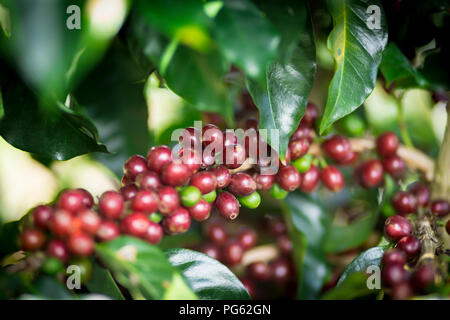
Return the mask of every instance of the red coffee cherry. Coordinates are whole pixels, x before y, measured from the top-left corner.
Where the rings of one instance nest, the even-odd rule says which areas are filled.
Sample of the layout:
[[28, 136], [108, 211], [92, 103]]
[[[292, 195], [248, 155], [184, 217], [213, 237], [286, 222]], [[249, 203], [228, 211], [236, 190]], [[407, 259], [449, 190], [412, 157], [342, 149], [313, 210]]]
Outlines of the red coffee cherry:
[[93, 239], [89, 236], [83, 233], [75, 233], [77, 234], [73, 234], [68, 238], [67, 243], [68, 248], [70, 252], [77, 256], [86, 257], [90, 256], [94, 251], [94, 243]]
[[391, 132], [385, 132], [378, 137], [376, 141], [376, 145], [377, 151], [380, 156], [384, 157], [395, 154], [397, 150], [399, 145], [399, 141], [397, 136], [395, 133]]
[[238, 144], [238, 138], [234, 132], [232, 131], [234, 130], [228, 130], [228, 129], [223, 132], [223, 146], [225, 150], [225, 147], [234, 145]]
[[170, 148], [166, 146], [162, 145], [163, 146], [152, 147], [149, 151], [147, 155], [147, 165], [149, 169], [159, 174], [164, 166], [172, 161], [172, 156]]
[[256, 245], [257, 241], [257, 236], [256, 232], [252, 229], [248, 228], [243, 228], [237, 235], [237, 241], [240, 243], [244, 250], [248, 250], [252, 248]]
[[202, 134], [203, 138], [202, 143], [204, 148], [210, 144], [214, 142], [214, 144], [218, 146], [222, 146], [224, 142], [223, 139], [223, 134], [221, 130], [216, 126], [212, 124], [207, 124], [209, 125], [205, 125], [202, 129]]
[[301, 123], [298, 127], [294, 132], [290, 138], [290, 142], [291, 141], [298, 139], [307, 139], [310, 144], [312, 141], [311, 135], [311, 131], [310, 127], [306, 126], [306, 125]]
[[65, 210], [59, 209], [54, 212], [54, 213], [50, 221], [49, 227], [52, 233], [57, 236], [59, 237], [63, 237], [69, 235], [72, 231], [73, 225], [73, 218], [71, 213]]
[[77, 216], [79, 219], [81, 226], [80, 225], [81, 230], [88, 234], [93, 235], [95, 235], [100, 227], [101, 223], [101, 219], [99, 215], [95, 211], [88, 209], [82, 210], [84, 211], [79, 212]]
[[90, 208], [94, 205], [94, 199], [90, 192], [82, 188], [75, 189], [82, 195], [84, 207], [89, 209]]
[[201, 194], [206, 194], [211, 192], [216, 189], [217, 184], [215, 175], [212, 173], [207, 171], [203, 171], [197, 173], [193, 175], [189, 183], [190, 185], [195, 187], [200, 190]]
[[222, 216], [228, 219], [233, 220], [238, 216], [239, 212], [239, 203], [235, 196], [230, 193], [225, 191], [220, 193], [219, 194], [216, 199], [215, 204], [217, 209]]
[[292, 279], [293, 275], [293, 267], [291, 263], [288, 259], [284, 258], [278, 258], [278, 259], [274, 261], [270, 264], [271, 274], [272, 279], [276, 284], [281, 285], [285, 285], [288, 281]]
[[225, 244], [228, 239], [228, 235], [226, 230], [224, 226], [220, 224], [216, 223], [213, 223], [206, 228], [206, 235], [209, 240], [215, 244], [220, 246]]
[[446, 216], [450, 211], [450, 206], [448, 202], [444, 200], [438, 199], [431, 202], [430, 209], [433, 214], [437, 216], [442, 217]]
[[362, 185], [367, 188], [372, 188], [378, 186], [383, 180], [383, 167], [380, 161], [375, 159], [373, 159], [366, 162], [362, 165], [361, 172], [360, 180]]
[[190, 218], [189, 213], [185, 208], [179, 207], [169, 216], [163, 219], [163, 225], [165, 230], [170, 234], [179, 234], [184, 232], [188, 230], [190, 226], [191, 222]]
[[46, 229], [48, 226], [53, 214], [53, 210], [50, 206], [44, 205], [40, 205], [36, 207], [35, 207], [32, 212], [33, 221], [35, 226], [44, 229]]
[[397, 300], [406, 300], [410, 298], [414, 295], [414, 291], [410, 283], [408, 282], [403, 282], [396, 285], [392, 288], [391, 295], [392, 299]]
[[141, 189], [154, 190], [156, 190], [162, 185], [159, 177], [158, 174], [152, 171], [147, 170], [139, 174], [136, 178], [136, 186]]
[[163, 167], [161, 174], [161, 178], [163, 183], [167, 185], [174, 186], [181, 186], [185, 184], [189, 180], [190, 174], [188, 167], [184, 164], [178, 161], [174, 161], [167, 164]]
[[116, 238], [120, 235], [120, 229], [118, 225], [115, 222], [106, 220], [104, 222], [103, 220], [96, 234], [97, 238], [101, 241], [108, 241], [112, 240]]
[[198, 221], [203, 221], [209, 218], [212, 207], [212, 204], [203, 199], [200, 199], [193, 207], [187, 208], [191, 217], [195, 220]]
[[416, 289], [421, 291], [424, 290], [434, 282], [434, 279], [435, 275], [433, 266], [430, 264], [425, 264], [416, 269], [413, 273], [411, 279], [411, 281], [413, 285]]
[[235, 195], [240, 196], [246, 196], [251, 194], [256, 191], [256, 183], [251, 176], [245, 173], [237, 173], [232, 175], [230, 185], [229, 183], [228, 190]]
[[159, 200], [158, 196], [154, 191], [148, 190], [143, 190], [138, 192], [133, 200], [132, 199], [131, 206], [132, 210], [149, 214], [157, 211], [159, 204]]
[[394, 179], [398, 179], [399, 178], [403, 175], [405, 167], [404, 161], [398, 156], [396, 155], [392, 155], [385, 157], [382, 162], [383, 167], [386, 172], [391, 175]]
[[382, 275], [382, 280], [385, 286], [389, 287], [393, 287], [403, 282], [407, 281], [408, 277], [408, 273], [405, 269], [403, 265], [397, 264], [390, 264], [383, 267], [382, 270], [381, 277]]
[[277, 182], [281, 188], [285, 190], [290, 192], [295, 190], [300, 186], [301, 182], [301, 178], [300, 174], [297, 170], [296, 168], [291, 165], [287, 165], [287, 166], [280, 168], [280, 169], [277, 174], [276, 177]]
[[256, 184], [257, 190], [263, 190], [265, 191], [270, 190], [274, 183], [275, 183], [276, 177], [275, 175], [268, 175], [256, 173], [253, 176], [253, 178]]
[[147, 241], [152, 244], [158, 244], [161, 240], [163, 236], [163, 228], [158, 224], [154, 222], [150, 221], [150, 223], [145, 234], [144, 234], [143, 238]]
[[326, 154], [332, 159], [336, 161], [343, 160], [347, 158], [351, 151], [351, 145], [349, 140], [345, 137], [341, 135], [334, 135], [322, 142], [322, 147]]
[[384, 265], [395, 264], [399, 264], [403, 266], [406, 262], [406, 256], [404, 252], [398, 249], [393, 248], [388, 250], [383, 254], [382, 263]]
[[124, 165], [123, 171], [126, 176], [133, 181], [141, 173], [145, 172], [147, 169], [147, 160], [143, 157], [139, 155], [134, 155], [127, 160]]
[[286, 232], [286, 227], [283, 221], [284, 220], [278, 219], [280, 218], [276, 218], [274, 219], [268, 220], [268, 225], [269, 231], [273, 236], [277, 237], [285, 234]]
[[207, 168], [214, 165], [216, 162], [215, 152], [208, 152], [207, 150], [203, 150], [201, 168]]
[[23, 231], [20, 237], [21, 248], [26, 251], [36, 251], [40, 249], [44, 246], [46, 240], [46, 236], [45, 235], [41, 230], [33, 228]]
[[291, 254], [292, 252], [293, 246], [292, 242], [288, 236], [286, 235], [282, 235], [277, 238], [277, 245], [281, 252], [283, 254], [287, 256]]
[[179, 153], [180, 159], [183, 164], [186, 165], [191, 175], [197, 172], [200, 168], [202, 164], [202, 158], [200, 154], [193, 149], [191, 149], [186, 151], [186, 156], [185, 154], [185, 150], [181, 150]]
[[223, 251], [224, 259], [226, 264], [231, 266], [239, 264], [242, 260], [243, 255], [244, 253], [244, 249], [241, 244], [237, 241], [235, 240], [229, 240], [225, 245]]
[[335, 167], [330, 165], [322, 169], [320, 173], [320, 178], [323, 184], [330, 190], [334, 192], [338, 192], [339, 191], [343, 188], [344, 184], [344, 178], [341, 172]]
[[112, 219], [116, 219], [120, 217], [123, 211], [124, 207], [124, 201], [120, 193], [113, 191], [105, 191], [101, 196], [99, 200], [98, 206], [100, 211], [105, 218]]
[[303, 156], [308, 152], [310, 145], [310, 144], [307, 138], [304, 138], [300, 139], [291, 140], [288, 146], [290, 153], [291, 159], [295, 160]]
[[47, 244], [46, 251], [47, 255], [58, 259], [64, 262], [68, 261], [69, 257], [69, 253], [68, 249], [63, 241], [59, 239], [53, 239]]
[[410, 189], [410, 191], [414, 196], [416, 199], [419, 206], [425, 207], [428, 205], [430, 198], [430, 193], [429, 189], [426, 185], [419, 183], [414, 183]]
[[305, 172], [301, 174], [301, 179], [300, 190], [306, 193], [310, 193], [314, 191], [317, 187], [319, 183], [320, 177], [320, 173], [318, 167], [313, 164], [311, 164], [309, 169]]
[[180, 206], [180, 199], [178, 193], [175, 189], [171, 187], [166, 186], [161, 188], [158, 191], [159, 198], [160, 200], [158, 208], [160, 212], [164, 215], [168, 215]]
[[222, 260], [221, 253], [221, 249], [219, 246], [212, 244], [206, 244], [204, 245], [203, 245], [200, 251], [205, 254], [216, 260], [220, 261]]
[[243, 285], [247, 291], [251, 299], [255, 299], [256, 289], [255, 290], [255, 285], [252, 280], [251, 280], [247, 278], [241, 277], [240, 280]]
[[256, 119], [252, 117], [250, 118], [248, 118], [245, 122], [244, 129], [247, 130], [253, 128], [251, 129], [257, 130], [258, 128], [259, 121]]
[[352, 151], [347, 155], [347, 157], [338, 161], [336, 161], [339, 165], [344, 166], [350, 165], [354, 163], [358, 160], [359, 156], [360, 155], [356, 152]]
[[230, 145], [225, 148], [224, 147], [223, 156], [223, 162], [226, 167], [230, 169], [234, 169], [238, 168], [243, 164], [246, 159], [246, 154], [245, 149], [242, 145], [238, 144], [233, 144], [235, 145]]
[[61, 194], [58, 199], [58, 207], [69, 212], [74, 213], [75, 213], [85, 208], [84, 203], [84, 194], [83, 194], [78, 190], [66, 190], [61, 193]]
[[406, 236], [402, 238], [397, 242], [396, 247], [397, 248], [403, 251], [406, 255], [408, 259], [411, 259], [415, 257], [420, 253], [421, 247], [420, 240], [413, 236]]
[[149, 220], [148, 216], [140, 212], [133, 212], [133, 213], [126, 215], [121, 222], [121, 228], [122, 232], [137, 237], [143, 237], [147, 231], [150, 224], [150, 220]]
[[125, 201], [131, 200], [135, 197], [138, 192], [138, 188], [133, 184], [123, 186], [120, 190], [120, 192], [122, 196]]
[[406, 236], [410, 235], [412, 230], [410, 222], [405, 218], [399, 215], [395, 215], [386, 219], [384, 227], [384, 233], [387, 239], [391, 241], [397, 241]]
[[195, 148], [200, 146], [201, 145], [201, 141], [202, 133], [197, 128], [193, 127], [189, 127], [182, 130], [182, 131], [179, 137], [179, 144], [183, 146], [185, 148]]
[[209, 170], [209, 172], [215, 176], [217, 185], [217, 188], [224, 188], [228, 186], [231, 180], [231, 175], [229, 171], [225, 166], [221, 165], [219, 165]]
[[309, 127], [314, 126], [316, 120], [318, 116], [318, 111], [317, 107], [314, 103], [310, 102], [308, 102], [305, 112], [305, 113], [301, 121], [301, 124], [308, 125]]
[[263, 262], [255, 262], [250, 264], [249, 264], [246, 269], [246, 274], [251, 278], [257, 281], [265, 281], [269, 280], [271, 275], [271, 271], [269, 266], [267, 263]]
[[405, 191], [398, 191], [392, 198], [392, 204], [397, 213], [404, 215], [408, 214], [413, 213], [417, 210], [417, 201], [415, 197], [410, 193]]

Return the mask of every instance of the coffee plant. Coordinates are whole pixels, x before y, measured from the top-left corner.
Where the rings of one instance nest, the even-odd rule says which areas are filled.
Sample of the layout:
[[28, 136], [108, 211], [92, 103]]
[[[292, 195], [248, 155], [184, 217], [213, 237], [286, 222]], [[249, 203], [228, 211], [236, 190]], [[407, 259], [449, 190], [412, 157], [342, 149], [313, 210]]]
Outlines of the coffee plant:
[[[278, 0], [172, 1], [117, 0], [0, 0], [0, 151], [0, 299], [324, 299], [447, 299], [450, 295], [449, 261], [450, 243], [450, 137], [448, 105], [448, 30], [450, 7], [448, 1], [352, 0], [305, 1]], [[51, 185], [33, 174], [31, 164], [53, 177]], [[102, 170], [94, 172], [76, 165], [81, 159]], [[14, 213], [5, 203], [24, 204]], [[107, 178], [107, 188], [99, 183]]]

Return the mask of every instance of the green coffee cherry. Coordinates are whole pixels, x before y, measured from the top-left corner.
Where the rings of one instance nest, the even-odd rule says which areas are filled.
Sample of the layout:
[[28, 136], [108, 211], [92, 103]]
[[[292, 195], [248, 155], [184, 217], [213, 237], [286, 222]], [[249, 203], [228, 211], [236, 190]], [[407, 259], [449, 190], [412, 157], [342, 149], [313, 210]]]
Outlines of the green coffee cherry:
[[251, 209], [255, 209], [260, 205], [261, 201], [261, 197], [257, 191], [255, 191], [255, 192], [247, 196], [238, 197], [238, 201], [244, 206]]
[[287, 191], [283, 189], [276, 183], [272, 186], [271, 190], [271, 194], [274, 198], [279, 200], [283, 199], [288, 195], [288, 191]]
[[359, 136], [363, 135], [366, 129], [366, 125], [363, 119], [359, 116], [355, 114], [351, 114], [341, 119], [338, 123], [339, 129], [345, 133], [346, 134], [352, 136]]
[[209, 203], [211, 203], [215, 201], [217, 195], [216, 190], [214, 190], [209, 193], [203, 195], [203, 198]]
[[312, 162], [312, 156], [309, 154], [307, 154], [302, 157], [297, 159], [292, 163], [295, 168], [301, 173], [303, 173], [309, 170], [310, 167]]
[[90, 280], [90, 279], [92, 275], [92, 265], [91, 261], [87, 258], [77, 258], [70, 261], [69, 265], [75, 265], [79, 267], [80, 268], [81, 276], [81, 283], [85, 283]]
[[157, 212], [153, 213], [149, 216], [149, 219], [153, 222], [158, 223], [162, 220], [163, 216], [159, 213], [155, 213]]
[[192, 207], [200, 200], [202, 195], [199, 189], [193, 186], [185, 186], [180, 192], [180, 196], [182, 205], [185, 207]]
[[42, 272], [43, 272], [49, 275], [55, 275], [63, 271], [64, 268], [62, 262], [58, 259], [51, 257], [49, 257], [44, 260], [42, 267]]
[[389, 217], [397, 214], [396, 211], [390, 201], [387, 201], [382, 205], [381, 210], [384, 217]]

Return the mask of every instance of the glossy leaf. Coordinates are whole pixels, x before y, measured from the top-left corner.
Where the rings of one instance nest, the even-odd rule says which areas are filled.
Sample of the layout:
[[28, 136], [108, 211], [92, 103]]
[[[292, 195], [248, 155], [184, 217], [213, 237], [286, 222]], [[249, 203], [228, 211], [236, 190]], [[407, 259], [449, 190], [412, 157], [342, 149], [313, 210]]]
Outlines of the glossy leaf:
[[329, 0], [329, 11], [333, 17], [334, 27], [328, 38], [328, 47], [335, 59], [335, 72], [329, 87], [327, 101], [320, 127], [321, 134], [333, 123], [358, 108], [372, 91], [375, 85], [378, 67], [381, 61], [382, 53], [387, 41], [387, 27], [384, 12], [380, 1], [358, 0]]
[[279, 41], [279, 37], [269, 22], [252, 2], [248, 0], [232, 0], [228, 1], [224, 1], [223, 6], [214, 19], [215, 26], [214, 31], [215, 38], [220, 50], [227, 59], [242, 69], [250, 78], [258, 80], [265, 78], [266, 65], [275, 57]]
[[[280, 158], [284, 160], [289, 138], [298, 125], [305, 111], [309, 95], [311, 90], [316, 69], [314, 40], [310, 18], [304, 2], [270, 1], [261, 3], [261, 8], [275, 28], [281, 34], [281, 40], [275, 61], [267, 66], [265, 84], [247, 78], [247, 86], [260, 112], [259, 129], [279, 130], [277, 137], [279, 141]], [[270, 145], [274, 144], [269, 131], [266, 139]]]
[[197, 295], [200, 299], [215, 300], [237, 300], [249, 299], [249, 296], [244, 286], [234, 274], [225, 266], [216, 260], [202, 253], [186, 249], [170, 249], [165, 252], [169, 259], [170, 263], [181, 271], [189, 286]]
[[356, 272], [351, 274], [338, 286], [334, 288], [325, 294], [322, 298], [324, 300], [351, 300], [375, 294], [379, 291], [377, 290], [372, 290], [368, 288], [367, 283], [367, 278], [364, 273], [360, 272]]
[[350, 263], [346, 268], [342, 274], [338, 282], [337, 286], [340, 286], [349, 275], [356, 272], [366, 272], [367, 268], [372, 265], [379, 266], [383, 255], [384, 249], [381, 247], [373, 247], [363, 252]]
[[289, 231], [294, 247], [294, 256], [300, 276], [300, 283], [297, 295], [299, 299], [316, 299], [321, 289], [328, 272], [328, 267], [325, 258], [324, 249], [325, 239], [329, 223], [328, 215], [319, 204], [310, 197], [297, 193], [292, 193], [285, 199], [289, 210], [287, 214], [287, 225], [290, 226]]
[[98, 293], [103, 294], [114, 299], [120, 300], [124, 300], [124, 297], [121, 292], [113, 278], [109, 270], [105, 269], [101, 267], [96, 263], [94, 263], [92, 273], [91, 279], [85, 284], [87, 289], [92, 293]]
[[121, 285], [128, 289], [134, 299], [196, 299], [196, 295], [191, 291], [177, 269], [171, 265], [166, 256], [159, 248], [136, 238], [127, 236], [122, 236], [109, 242], [101, 243], [96, 246], [96, 252]]

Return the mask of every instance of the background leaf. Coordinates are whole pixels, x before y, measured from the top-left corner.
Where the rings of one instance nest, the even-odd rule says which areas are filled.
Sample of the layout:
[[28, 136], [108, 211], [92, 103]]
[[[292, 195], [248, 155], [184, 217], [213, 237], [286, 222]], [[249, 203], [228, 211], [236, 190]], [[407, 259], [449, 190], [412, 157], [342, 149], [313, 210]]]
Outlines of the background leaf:
[[88, 290], [93, 293], [100, 293], [110, 297], [114, 299], [120, 300], [124, 300], [124, 297], [121, 292], [114, 280], [109, 270], [105, 269], [101, 267], [96, 263], [94, 263], [92, 273], [91, 279], [85, 284]]
[[332, 289], [324, 295], [321, 299], [326, 300], [350, 300], [368, 296], [375, 294], [379, 291], [377, 290], [372, 290], [368, 288], [367, 283], [367, 278], [364, 273], [360, 272], [356, 272], [351, 274], [338, 286]]
[[[328, 46], [335, 60], [335, 72], [328, 91], [328, 98], [319, 131], [322, 133], [333, 123], [353, 111], [361, 105], [374, 88], [377, 74], [377, 70], [381, 60], [382, 53], [387, 41], [387, 26], [381, 1], [363, 0], [329, 0], [329, 11], [333, 17], [334, 27], [328, 38]], [[376, 5], [380, 10], [380, 28], [369, 28], [366, 24], [373, 13], [366, 13], [369, 5]]]
[[165, 252], [169, 259], [170, 263], [181, 271], [188, 284], [200, 299], [215, 300], [240, 300], [249, 299], [249, 296], [244, 286], [234, 274], [225, 266], [216, 260], [204, 254], [194, 251], [186, 249], [170, 249]]

